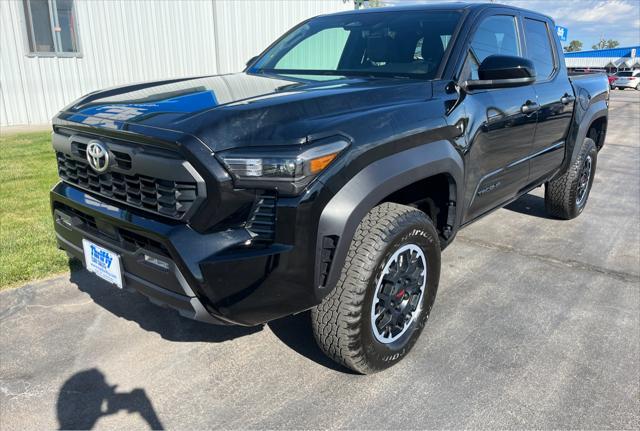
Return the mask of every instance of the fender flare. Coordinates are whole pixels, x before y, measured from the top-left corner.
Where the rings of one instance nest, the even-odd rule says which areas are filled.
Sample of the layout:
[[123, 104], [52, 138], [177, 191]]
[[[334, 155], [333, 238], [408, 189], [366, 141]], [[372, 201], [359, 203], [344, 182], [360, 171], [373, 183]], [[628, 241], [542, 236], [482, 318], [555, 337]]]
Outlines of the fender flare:
[[[449, 141], [441, 140], [418, 146], [375, 161], [356, 174], [336, 193], [323, 209], [319, 221], [316, 245], [314, 278], [318, 300], [320, 300], [333, 289], [339, 278], [349, 248], [357, 227], [366, 214], [381, 201], [392, 193], [417, 181], [439, 174], [445, 173], [452, 176], [456, 184], [456, 198], [457, 206], [455, 228], [459, 225], [461, 212], [464, 169], [462, 158]], [[323, 238], [330, 236], [338, 238], [325, 282], [322, 283]]]
[[590, 106], [589, 109], [582, 114], [580, 119], [578, 119], [579, 123], [578, 127], [574, 128], [573, 139], [570, 139], [567, 146], [567, 156], [565, 159], [565, 163], [556, 177], [562, 175], [575, 161], [580, 151], [582, 144], [588, 133], [591, 124], [601, 118], [608, 116], [608, 106], [604, 100], [600, 100]]

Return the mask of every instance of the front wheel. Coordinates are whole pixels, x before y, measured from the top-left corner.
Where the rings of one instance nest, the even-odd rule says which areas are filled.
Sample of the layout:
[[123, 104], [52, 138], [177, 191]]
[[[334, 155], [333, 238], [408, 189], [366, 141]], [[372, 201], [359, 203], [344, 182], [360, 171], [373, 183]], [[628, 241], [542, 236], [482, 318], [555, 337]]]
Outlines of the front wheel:
[[571, 219], [577, 217], [585, 208], [594, 179], [598, 152], [594, 141], [589, 138], [585, 138], [577, 158], [564, 174], [547, 183], [545, 187], [545, 207], [548, 214], [563, 219]]
[[426, 323], [436, 295], [440, 270], [440, 246], [437, 232], [432, 222], [423, 212], [411, 207], [389, 203], [385, 203], [373, 208], [360, 223], [352, 240], [340, 278], [334, 290], [311, 312], [314, 335], [319, 346], [329, 357], [359, 373], [367, 374], [383, 370], [397, 363], [405, 357], [414, 345]]

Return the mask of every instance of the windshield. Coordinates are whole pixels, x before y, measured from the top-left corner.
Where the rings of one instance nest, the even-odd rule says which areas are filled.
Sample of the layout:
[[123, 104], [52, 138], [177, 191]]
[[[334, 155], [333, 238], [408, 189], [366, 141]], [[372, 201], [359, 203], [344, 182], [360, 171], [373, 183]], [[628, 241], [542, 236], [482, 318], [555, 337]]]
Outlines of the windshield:
[[632, 77], [633, 75], [633, 73], [631, 72], [619, 72], [618, 71], [617, 76], [622, 77]]
[[359, 75], [416, 77], [426, 79], [434, 78], [460, 17], [459, 12], [445, 11], [391, 11], [325, 16], [315, 18], [296, 28], [286, 35], [270, 49], [250, 68], [249, 72], [308, 75]]

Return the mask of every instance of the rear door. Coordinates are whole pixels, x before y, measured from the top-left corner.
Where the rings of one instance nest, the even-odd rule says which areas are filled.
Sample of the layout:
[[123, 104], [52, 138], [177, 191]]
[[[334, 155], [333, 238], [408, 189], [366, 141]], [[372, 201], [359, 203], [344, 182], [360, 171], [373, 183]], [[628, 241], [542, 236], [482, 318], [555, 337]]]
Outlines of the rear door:
[[[523, 105], [535, 104], [536, 96], [532, 85], [518, 87], [471, 90], [466, 93], [463, 104], [470, 122], [467, 128], [469, 147], [466, 154], [465, 187], [465, 199], [466, 209], [463, 222], [467, 222], [500, 205], [515, 197], [526, 186], [529, 176], [529, 161], [536, 124], [537, 115], [535, 111], [525, 114], [522, 109]], [[480, 63], [490, 55], [500, 55], [523, 56], [520, 33], [515, 13], [503, 13], [482, 16], [471, 36], [469, 49], [461, 75], [461, 80], [478, 79], [477, 69]]]
[[566, 72], [566, 68], [560, 67], [560, 56], [556, 39], [552, 31], [551, 22], [534, 15], [523, 12], [522, 19], [526, 57], [533, 61], [537, 75], [534, 87], [540, 109], [538, 113], [538, 119], [532, 151], [530, 182], [538, 182], [561, 166], [565, 151], [565, 141], [572, 117], [575, 100], [572, 87]]

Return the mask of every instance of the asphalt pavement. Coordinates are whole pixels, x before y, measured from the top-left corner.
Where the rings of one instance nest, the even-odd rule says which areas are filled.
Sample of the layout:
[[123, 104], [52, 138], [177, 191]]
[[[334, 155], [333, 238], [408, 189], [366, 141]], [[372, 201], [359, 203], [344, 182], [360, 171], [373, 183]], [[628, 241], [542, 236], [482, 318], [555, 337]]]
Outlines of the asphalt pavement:
[[410, 355], [396, 367], [372, 376], [355, 375], [327, 360], [314, 344], [306, 314], [283, 319], [259, 328], [216, 327], [183, 319], [173, 312], [156, 307], [139, 295], [114, 289], [82, 271], [0, 293], [0, 430], [65, 428], [174, 429], [237, 428], [346, 428], [350, 429], [489, 428], [639, 429], [640, 421], [640, 91], [612, 91], [609, 131], [604, 149], [599, 154], [597, 172], [587, 209], [573, 221], [552, 220], [545, 215], [541, 188], [463, 230], [443, 255], [442, 277], [436, 303], [426, 330]]

